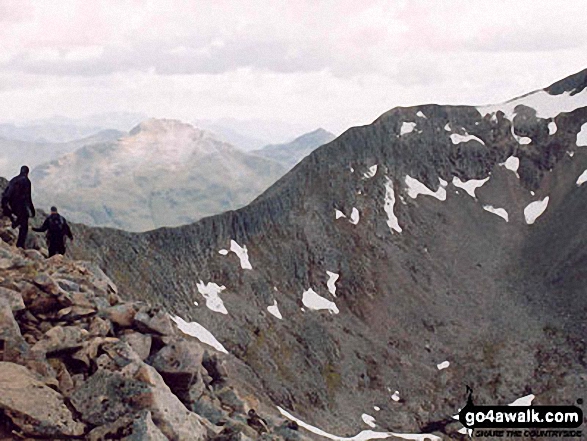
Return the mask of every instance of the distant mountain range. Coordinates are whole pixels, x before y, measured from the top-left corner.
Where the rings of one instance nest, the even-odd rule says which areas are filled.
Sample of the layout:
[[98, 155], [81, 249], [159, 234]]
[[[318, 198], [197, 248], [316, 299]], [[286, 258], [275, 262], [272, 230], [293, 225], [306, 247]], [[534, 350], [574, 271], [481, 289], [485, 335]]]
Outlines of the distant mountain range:
[[85, 146], [90, 145], [114, 141], [125, 134], [117, 130], [103, 130], [87, 137], [73, 141], [56, 143], [37, 141], [27, 141], [4, 138], [0, 135], [0, 176], [11, 177], [18, 174], [21, 165], [28, 165], [31, 169], [39, 165], [56, 159], [64, 155], [77, 150]]
[[268, 145], [258, 150], [253, 151], [253, 153], [263, 157], [277, 161], [289, 169], [294, 166], [318, 147], [335, 139], [335, 135], [321, 128], [303, 135], [288, 143]]
[[21, 124], [5, 123], [0, 123], [0, 137], [11, 140], [45, 144], [50, 143], [57, 143], [62, 144], [93, 136], [98, 132], [114, 130], [126, 132], [148, 117], [144, 115], [135, 113], [114, 112], [110, 113], [98, 114], [80, 118], [73, 118], [57, 116], [25, 122]]
[[[258, 152], [244, 152], [221, 140], [215, 135], [178, 121], [150, 119], [142, 123], [126, 134], [116, 132], [110, 137], [96, 137], [95, 142], [80, 142], [83, 148], [75, 149], [73, 144], [67, 144], [63, 156], [35, 167], [31, 175], [35, 198], [58, 206], [70, 220], [90, 225], [111, 227], [134, 231], [142, 231], [165, 226], [174, 226], [190, 223], [204, 217], [239, 208], [249, 203], [289, 170], [301, 157], [333, 136], [322, 130], [298, 138], [291, 145], [271, 146]], [[27, 156], [33, 157], [34, 144]], [[9, 168], [16, 174], [18, 167]], [[22, 152], [17, 152], [18, 158], [22, 158]]]

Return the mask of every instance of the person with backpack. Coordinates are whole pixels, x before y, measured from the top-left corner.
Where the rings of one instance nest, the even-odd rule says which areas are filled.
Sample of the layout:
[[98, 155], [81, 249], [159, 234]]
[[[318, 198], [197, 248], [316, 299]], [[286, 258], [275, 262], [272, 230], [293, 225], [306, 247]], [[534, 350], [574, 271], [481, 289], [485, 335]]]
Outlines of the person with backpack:
[[27, 166], [22, 166], [19, 175], [11, 179], [2, 196], [1, 202], [3, 214], [11, 219], [13, 228], [19, 227], [19, 232], [17, 242], [17, 247], [24, 248], [28, 232], [28, 221], [30, 217], [35, 217], [35, 209], [32, 201], [31, 192], [31, 182], [28, 177], [29, 169]]
[[73, 236], [70, 228], [65, 218], [59, 214], [56, 207], [52, 205], [51, 209], [51, 213], [45, 220], [43, 224], [40, 228], [33, 228], [33, 231], [40, 232], [47, 232], [47, 239], [49, 254], [49, 258], [56, 254], [65, 254], [66, 249], [65, 245], [66, 235], [71, 240], [73, 240]]

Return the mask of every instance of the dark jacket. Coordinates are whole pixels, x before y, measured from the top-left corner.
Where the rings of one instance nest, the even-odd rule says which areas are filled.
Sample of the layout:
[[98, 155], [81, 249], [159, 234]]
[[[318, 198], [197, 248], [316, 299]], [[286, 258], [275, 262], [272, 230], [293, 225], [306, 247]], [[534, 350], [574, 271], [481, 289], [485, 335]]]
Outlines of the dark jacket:
[[2, 196], [2, 208], [7, 215], [7, 211], [21, 217], [21, 216], [34, 217], [35, 215], [35, 209], [32, 201], [31, 192], [31, 182], [26, 174], [21, 174], [11, 179]]
[[[46, 218], [44, 222], [40, 228], [33, 228], [34, 231], [39, 232], [43, 232], [47, 231], [47, 238], [49, 242], [57, 241], [63, 241], [64, 237], [66, 236], [73, 240], [73, 236], [70, 228], [65, 218], [57, 213], [53, 213]], [[59, 228], [54, 227], [59, 225]]]

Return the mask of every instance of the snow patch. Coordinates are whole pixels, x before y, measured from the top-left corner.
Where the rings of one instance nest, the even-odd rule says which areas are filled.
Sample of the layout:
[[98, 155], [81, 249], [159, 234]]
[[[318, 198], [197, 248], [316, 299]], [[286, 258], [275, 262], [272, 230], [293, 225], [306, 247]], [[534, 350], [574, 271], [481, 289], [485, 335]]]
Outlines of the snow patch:
[[391, 397], [393, 401], [398, 402], [400, 401], [400, 398], [399, 391], [396, 390], [392, 395]]
[[402, 232], [402, 228], [399, 224], [398, 219], [393, 210], [396, 201], [393, 186], [392, 180], [387, 176], [385, 186], [386, 190], [384, 202], [384, 210], [387, 214], [388, 217], [387, 224], [392, 231], [392, 235], [394, 231], [400, 233]]
[[555, 134], [557, 130], [557, 126], [555, 122], [553, 121], [552, 121], [548, 123], [548, 125], [549, 135], [553, 135]]
[[374, 428], [376, 427], [375, 419], [374, 417], [364, 413], [361, 417], [364, 423], [368, 425], [369, 427]]
[[390, 432], [376, 432], [371, 430], [363, 431], [353, 437], [341, 437], [331, 434], [309, 424], [308, 424], [294, 416], [281, 407], [277, 406], [277, 408], [282, 415], [292, 421], [295, 421], [301, 427], [312, 433], [334, 441], [368, 441], [376, 439], [386, 439], [393, 436], [399, 438], [417, 441], [443, 441], [440, 437], [430, 434], [405, 434]]
[[400, 136], [411, 133], [415, 128], [417, 124], [414, 122], [403, 122], [401, 127], [400, 130]]
[[450, 123], [448, 123], [444, 126], [444, 130], [446, 131], [450, 131], [448, 132], [452, 131], [451, 126], [450, 128]]
[[238, 257], [240, 261], [241, 267], [244, 269], [253, 269], [249, 261], [248, 252], [246, 246], [242, 247], [235, 241], [231, 239], [231, 244], [230, 251], [234, 252]]
[[418, 111], [416, 114], [416, 116], [420, 117], [421, 118], [425, 118], [426, 120], [426, 117], [422, 111]]
[[509, 216], [506, 210], [502, 208], [496, 208], [490, 205], [485, 205], [484, 204], [483, 209], [498, 216], [502, 218], [507, 222], [509, 221]]
[[346, 215], [341, 211], [337, 209], [335, 209], [335, 218], [337, 219], [342, 218], [346, 218]]
[[546, 119], [553, 118], [562, 113], [571, 112], [576, 109], [587, 106], [587, 88], [582, 91], [572, 96], [568, 91], [558, 95], [552, 95], [544, 90], [540, 90], [519, 98], [501, 104], [484, 106], [477, 107], [477, 110], [483, 115], [494, 113], [500, 110], [505, 114], [508, 119], [512, 120], [515, 107], [521, 104], [536, 110], [536, 117]]
[[274, 304], [267, 307], [268, 312], [274, 316], [279, 319], [283, 319], [283, 318], [278, 308], [276, 299], [275, 301], [274, 299]]
[[220, 251], [219, 249], [219, 254], [223, 255], [224, 256], [228, 255], [229, 251], [225, 249], [221, 249]]
[[333, 273], [335, 272], [326, 271], [327, 275], [329, 276], [329, 280], [327, 282], [327, 286], [330, 293], [335, 297], [336, 297], [336, 286], [335, 284], [339, 277], [339, 274]]
[[528, 395], [517, 399], [515, 401], [507, 405], [510, 406], [530, 406], [535, 397], [535, 395], [531, 394]]
[[364, 177], [367, 179], [369, 179], [375, 176], [376, 173], [378, 168], [378, 166], [377, 164], [370, 167], [369, 168], [368, 172], [366, 172], [364, 173]]
[[456, 187], [464, 189], [470, 196], [474, 198], [476, 197], [475, 193], [476, 189], [481, 187], [485, 183], [489, 180], [489, 175], [486, 179], [478, 180], [472, 179], [464, 182], [459, 179], [456, 175], [453, 179], [452, 184]]
[[338, 314], [339, 310], [334, 302], [332, 302], [318, 295], [314, 290], [310, 288], [303, 293], [302, 303], [308, 308], [312, 310], [329, 310], [330, 313]]
[[456, 145], [461, 143], [466, 142], [473, 140], [477, 141], [482, 144], [485, 145], [484, 141], [483, 141], [479, 138], [473, 135], [468, 134], [464, 135], [456, 134], [451, 134], [450, 136], [452, 143]]
[[381, 410], [380, 407], [376, 406], [373, 407], [375, 411], [379, 412]]
[[220, 286], [215, 283], [209, 282], [211, 283], [205, 284], [202, 280], [196, 285], [198, 290], [206, 300], [206, 305], [210, 310], [224, 314], [229, 314], [225, 307], [222, 300], [218, 294], [227, 288], [224, 286]]
[[203, 326], [196, 322], [187, 322], [179, 316], [170, 315], [171, 320], [175, 322], [179, 330], [185, 334], [189, 335], [196, 338], [203, 343], [208, 345], [214, 348], [220, 352], [228, 354], [228, 352], [218, 340]]
[[585, 170], [578, 178], [575, 185], [580, 186], [584, 183], [587, 182], [587, 170]]
[[450, 362], [449, 361], [445, 361], [438, 364], [437, 363], [437, 368], [438, 370], [442, 370], [448, 368], [450, 366]]
[[[587, 123], [584, 123], [581, 127], [581, 128], [577, 135], [576, 141], [576, 145], [579, 146], [587, 146]], [[586, 87], [583, 92], [587, 91]]]
[[500, 163], [499, 165], [503, 166], [507, 169], [516, 173], [516, 175], [520, 164], [519, 158], [518, 158], [514, 156], [509, 156], [504, 163]]
[[549, 195], [542, 200], [536, 201], [529, 204], [524, 210], [524, 214], [526, 222], [529, 225], [534, 223], [538, 217], [542, 215], [546, 209], [548, 205], [549, 199]]
[[408, 196], [414, 199], [420, 194], [432, 196], [442, 201], [446, 200], [446, 192], [445, 188], [441, 184], [436, 192], [434, 192], [424, 185], [424, 184], [408, 175], [406, 175], [405, 182], [407, 186], [408, 190]]
[[353, 207], [349, 221], [354, 225], [357, 225], [359, 221], [360, 217], [359, 212], [357, 208]]

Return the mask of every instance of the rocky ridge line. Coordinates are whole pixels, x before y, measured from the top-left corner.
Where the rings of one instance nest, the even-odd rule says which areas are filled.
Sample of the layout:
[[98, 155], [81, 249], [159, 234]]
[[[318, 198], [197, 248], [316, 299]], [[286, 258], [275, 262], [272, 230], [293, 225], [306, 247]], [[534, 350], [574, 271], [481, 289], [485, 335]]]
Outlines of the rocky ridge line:
[[[4, 217], [0, 222], [0, 374], [0, 440], [23, 439], [150, 440], [154, 441], [175, 440], [305, 440], [295, 424], [278, 418], [277, 412], [258, 387], [255, 375], [235, 357], [223, 354], [176, 330], [167, 312], [144, 303], [123, 301], [112, 281], [95, 265], [58, 256], [46, 259], [43, 250], [22, 250], [14, 247], [15, 234]], [[272, 413], [275, 417], [264, 420], [255, 413], [254, 407], [264, 415]]]

